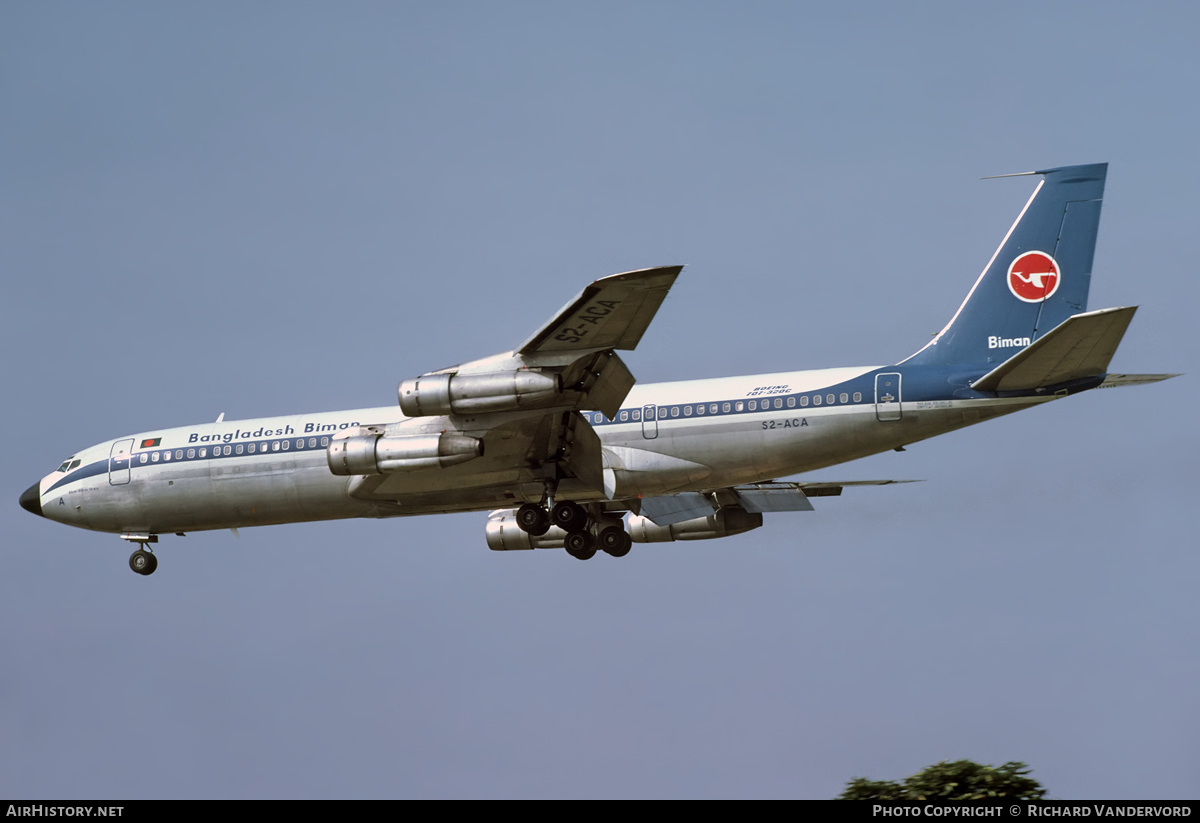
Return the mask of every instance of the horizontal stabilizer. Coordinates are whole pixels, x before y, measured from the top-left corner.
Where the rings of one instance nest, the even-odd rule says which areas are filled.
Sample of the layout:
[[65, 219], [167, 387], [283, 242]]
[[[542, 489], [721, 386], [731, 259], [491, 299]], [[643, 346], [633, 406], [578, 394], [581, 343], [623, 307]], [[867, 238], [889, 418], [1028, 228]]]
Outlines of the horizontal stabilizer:
[[1163, 381], [1181, 375], [1179, 374], [1108, 374], [1103, 382], [1096, 388], [1109, 388], [1150, 383]]
[[1062, 384], [1070, 381], [1104, 374], [1135, 312], [1138, 307], [1120, 307], [1100, 310], [1073, 315], [972, 384], [975, 390], [992, 392], [1029, 390]]
[[660, 526], [667, 526], [710, 515], [722, 506], [739, 505], [750, 513], [814, 510], [808, 497], [839, 496], [844, 486], [886, 485], [900, 483], [919, 482], [911, 480], [868, 480], [839, 482], [766, 482], [700, 492], [691, 492], [640, 499], [640, 514]]

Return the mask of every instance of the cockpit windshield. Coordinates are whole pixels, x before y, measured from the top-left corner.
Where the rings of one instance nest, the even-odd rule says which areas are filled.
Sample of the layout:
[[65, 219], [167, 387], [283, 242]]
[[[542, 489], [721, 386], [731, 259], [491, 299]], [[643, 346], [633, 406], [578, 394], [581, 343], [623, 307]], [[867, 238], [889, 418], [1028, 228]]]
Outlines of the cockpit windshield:
[[56, 471], [65, 473], [73, 470], [77, 468], [81, 465], [81, 459], [69, 458], [59, 466]]

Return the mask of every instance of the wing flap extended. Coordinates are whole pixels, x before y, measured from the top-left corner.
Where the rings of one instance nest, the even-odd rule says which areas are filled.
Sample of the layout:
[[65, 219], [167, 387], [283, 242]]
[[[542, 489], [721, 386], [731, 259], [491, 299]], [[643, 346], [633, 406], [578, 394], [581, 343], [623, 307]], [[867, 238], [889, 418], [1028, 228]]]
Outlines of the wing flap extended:
[[1083, 378], [1104, 374], [1137, 308], [1136, 306], [1105, 309], [1073, 315], [973, 383], [972, 389], [992, 392], [1028, 390], [1052, 386]]
[[737, 505], [752, 513], [792, 511], [814, 511], [809, 497], [838, 496], [845, 486], [885, 485], [918, 482], [913, 480], [867, 480], [862, 481], [812, 482], [764, 482], [698, 492], [690, 492], [640, 499], [640, 514], [660, 526], [668, 526], [711, 515], [722, 506]]

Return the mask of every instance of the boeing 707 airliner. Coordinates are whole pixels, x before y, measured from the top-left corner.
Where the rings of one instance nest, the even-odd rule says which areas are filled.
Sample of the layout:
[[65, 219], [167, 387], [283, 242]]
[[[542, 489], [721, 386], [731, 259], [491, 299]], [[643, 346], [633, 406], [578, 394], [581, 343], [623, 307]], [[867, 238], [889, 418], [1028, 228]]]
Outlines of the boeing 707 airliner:
[[766, 513], [813, 510], [810, 498], [840, 494], [844, 486], [894, 482], [780, 482], [779, 478], [825, 468], [1098, 387], [1154, 382], [1173, 375], [1110, 374], [1107, 369], [1137, 307], [1086, 309], [1107, 164], [1029, 171], [1040, 181], [951, 321], [923, 348], [896, 365], [841, 368], [639, 385], [617, 352], [635, 348], [683, 267], [671, 266], [627, 272], [596, 280], [514, 350], [400, 382], [398, 406], [204, 424], [131, 434], [80, 450], [19, 497], [29, 512], [69, 525], [115, 534], [137, 546], [128, 562], [133, 571], [148, 576], [158, 567], [152, 547], [161, 535], [339, 518], [489, 511], [485, 542], [496, 551], [560, 547], [577, 559], [628, 554], [631, 544], [726, 537], [759, 528]]

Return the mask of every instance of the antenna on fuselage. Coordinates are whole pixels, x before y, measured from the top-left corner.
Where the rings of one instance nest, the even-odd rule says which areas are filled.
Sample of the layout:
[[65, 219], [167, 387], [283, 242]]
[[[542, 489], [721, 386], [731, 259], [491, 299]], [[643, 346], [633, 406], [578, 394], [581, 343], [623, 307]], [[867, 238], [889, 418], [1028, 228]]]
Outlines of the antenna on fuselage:
[[215, 422], [219, 423], [223, 421], [224, 417], [224, 412], [221, 412], [217, 418]]

